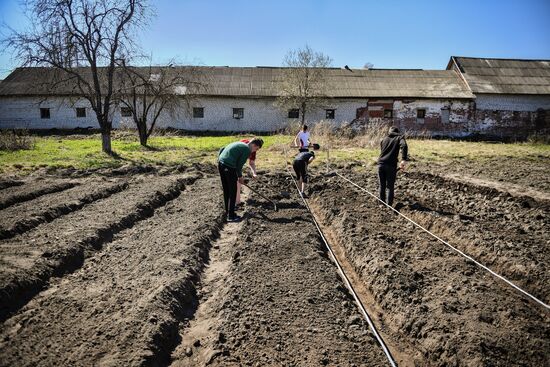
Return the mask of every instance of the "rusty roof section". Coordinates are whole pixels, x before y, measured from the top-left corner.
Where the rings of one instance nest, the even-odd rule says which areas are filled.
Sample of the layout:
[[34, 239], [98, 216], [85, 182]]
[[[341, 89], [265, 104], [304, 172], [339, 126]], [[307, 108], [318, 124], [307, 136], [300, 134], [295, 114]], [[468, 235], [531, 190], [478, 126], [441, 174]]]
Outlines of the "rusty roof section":
[[522, 94], [545, 95], [550, 94], [550, 60], [495, 59], [496, 58], [477, 58], [452, 56], [447, 69], [451, 69], [451, 63], [454, 61], [474, 94]]
[[[451, 98], [470, 99], [475, 97], [454, 70], [430, 70], [352, 69], [352, 71], [336, 68], [324, 68], [324, 73], [329, 97], [338, 98], [364, 98], [385, 97], [408, 98]], [[264, 97], [275, 97], [280, 94], [279, 87], [284, 77], [285, 68], [279, 67], [186, 67], [170, 67], [174, 73], [196, 73], [189, 78], [203, 83], [204, 87], [198, 90], [190, 86], [189, 93], [203, 95], [259, 98]], [[78, 94], [75, 82], [62, 77], [62, 73], [52, 68], [34, 67], [30, 68], [17, 68], [0, 84], [0, 96], [29, 96], [74, 95]], [[147, 72], [149, 67], [137, 68]]]

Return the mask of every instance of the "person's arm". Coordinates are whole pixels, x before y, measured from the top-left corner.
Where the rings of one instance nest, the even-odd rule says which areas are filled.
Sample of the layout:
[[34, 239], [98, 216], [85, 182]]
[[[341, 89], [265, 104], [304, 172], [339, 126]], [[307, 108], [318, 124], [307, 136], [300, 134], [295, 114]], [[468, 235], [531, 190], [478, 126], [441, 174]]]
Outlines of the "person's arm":
[[308, 161], [308, 165], [313, 162], [313, 161], [315, 158], [315, 156], [312, 156]]
[[299, 132], [295, 137], [294, 142], [294, 146], [300, 146], [300, 144], [298, 144], [299, 134]]
[[249, 165], [253, 178], [256, 178], [257, 176], [255, 160], [249, 160]]
[[406, 163], [408, 160], [408, 146], [406, 142], [405, 138], [401, 138], [400, 141], [400, 147], [402, 159], [400, 166], [401, 170], [404, 170], [405, 168]]

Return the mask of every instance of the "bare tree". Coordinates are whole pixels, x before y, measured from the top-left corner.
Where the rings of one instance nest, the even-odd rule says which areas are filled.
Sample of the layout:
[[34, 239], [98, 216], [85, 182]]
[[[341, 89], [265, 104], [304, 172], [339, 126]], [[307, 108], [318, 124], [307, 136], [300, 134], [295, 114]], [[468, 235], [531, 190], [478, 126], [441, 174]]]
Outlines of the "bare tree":
[[374, 64], [370, 62], [366, 62], [363, 67], [365, 69], [370, 69], [374, 68]]
[[200, 80], [199, 69], [193, 66], [175, 66], [172, 61], [167, 67], [135, 67], [124, 64], [120, 70], [123, 74], [118, 95], [120, 105], [125, 107], [131, 114], [137, 129], [141, 145], [146, 147], [149, 138], [162, 114], [167, 114], [172, 118], [176, 118], [182, 113], [190, 113], [193, 97], [203, 86]]
[[32, 28], [22, 32], [13, 30], [6, 42], [9, 47], [13, 48], [16, 58], [20, 60], [24, 66], [49, 66], [57, 70], [55, 84], [74, 85], [74, 92], [88, 101], [96, 115], [102, 133], [102, 151], [112, 154], [111, 143], [112, 118], [117, 80], [116, 66], [119, 60], [128, 58], [136, 46], [133, 42], [134, 32], [146, 22], [148, 11], [147, 0], [27, 0], [27, 14], [32, 20]]
[[332, 62], [330, 57], [320, 52], [315, 51], [307, 45], [303, 48], [289, 51], [284, 59], [283, 64], [286, 67], [281, 85], [280, 95], [277, 101], [278, 106], [285, 109], [295, 108], [299, 109], [302, 123], [305, 122], [306, 112], [322, 106], [326, 103], [327, 95], [325, 75], [323, 68], [330, 67]]

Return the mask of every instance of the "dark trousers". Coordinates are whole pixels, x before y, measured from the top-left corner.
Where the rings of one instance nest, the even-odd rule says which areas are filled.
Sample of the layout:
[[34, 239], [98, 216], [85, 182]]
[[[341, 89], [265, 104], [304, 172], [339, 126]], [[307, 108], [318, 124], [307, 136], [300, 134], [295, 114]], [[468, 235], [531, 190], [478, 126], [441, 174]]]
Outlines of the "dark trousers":
[[224, 196], [224, 203], [226, 214], [230, 217], [235, 216], [235, 208], [237, 189], [238, 174], [236, 169], [227, 166], [219, 162], [218, 167], [222, 184]]
[[293, 168], [297, 176], [297, 181], [301, 178], [304, 183], [308, 183], [307, 164], [305, 161], [298, 160], [294, 160], [293, 163]]
[[[393, 204], [395, 180], [396, 180], [397, 167], [386, 165], [378, 165], [378, 172], [380, 188], [379, 195], [380, 199], [385, 202], [390, 206]], [[388, 192], [387, 202], [386, 200], [386, 188]]]

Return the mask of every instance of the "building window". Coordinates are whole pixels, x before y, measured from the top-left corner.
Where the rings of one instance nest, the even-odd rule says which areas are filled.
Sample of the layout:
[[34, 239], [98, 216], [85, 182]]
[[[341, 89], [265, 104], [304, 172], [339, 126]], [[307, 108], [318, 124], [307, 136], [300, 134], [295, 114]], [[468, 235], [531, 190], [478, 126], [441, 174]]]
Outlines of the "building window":
[[193, 118], [204, 118], [204, 108], [202, 107], [194, 107], [193, 110]]
[[295, 119], [299, 118], [299, 109], [290, 109], [288, 112], [288, 118], [291, 118]]
[[50, 108], [40, 108], [40, 113], [41, 119], [50, 119]]
[[335, 109], [327, 109], [325, 110], [326, 112], [326, 119], [335, 119]]
[[242, 119], [244, 116], [244, 108], [233, 108], [233, 118], [236, 119]]
[[385, 109], [384, 112], [384, 118], [393, 118], [393, 110], [389, 109]]
[[127, 107], [122, 107], [121, 110], [121, 116], [124, 117], [130, 117], [132, 116], [132, 112], [131, 108]]
[[79, 118], [85, 118], [86, 116], [86, 108], [76, 108], [76, 117]]
[[417, 118], [420, 119], [424, 119], [425, 117], [426, 110], [424, 109], [417, 109]]

